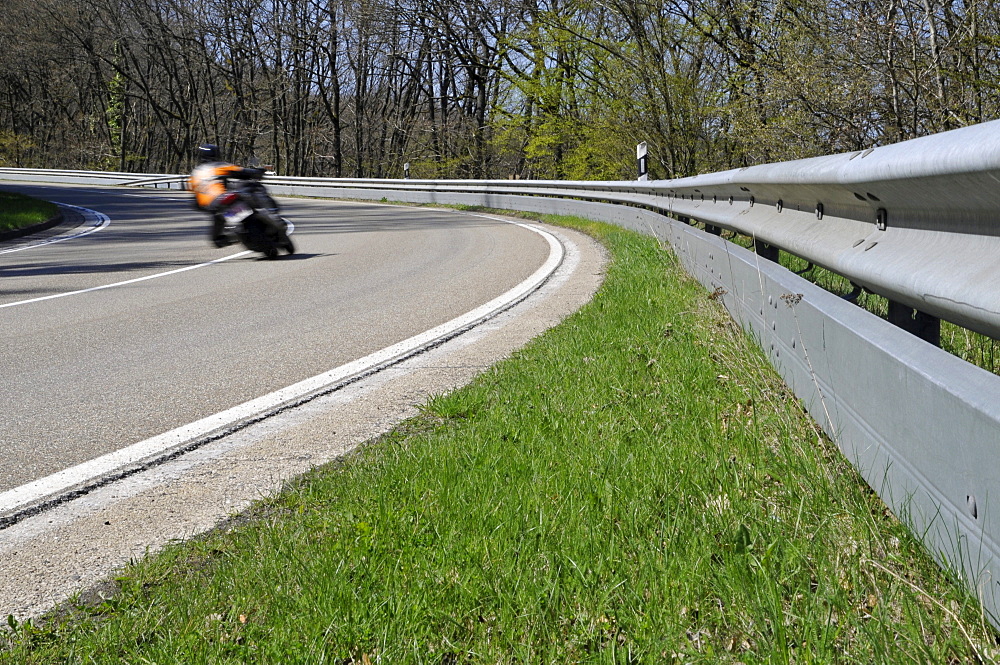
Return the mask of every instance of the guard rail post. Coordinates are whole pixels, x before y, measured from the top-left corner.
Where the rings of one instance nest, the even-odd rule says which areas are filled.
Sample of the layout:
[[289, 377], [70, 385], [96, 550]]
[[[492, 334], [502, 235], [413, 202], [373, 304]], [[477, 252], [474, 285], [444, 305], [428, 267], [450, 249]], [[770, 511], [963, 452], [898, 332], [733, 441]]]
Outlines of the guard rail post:
[[888, 321], [908, 332], [940, 348], [940, 333], [941, 323], [940, 319], [893, 300], [888, 300]]
[[779, 248], [761, 241], [754, 239], [754, 249], [757, 255], [767, 260], [777, 263], [780, 261], [780, 252]]

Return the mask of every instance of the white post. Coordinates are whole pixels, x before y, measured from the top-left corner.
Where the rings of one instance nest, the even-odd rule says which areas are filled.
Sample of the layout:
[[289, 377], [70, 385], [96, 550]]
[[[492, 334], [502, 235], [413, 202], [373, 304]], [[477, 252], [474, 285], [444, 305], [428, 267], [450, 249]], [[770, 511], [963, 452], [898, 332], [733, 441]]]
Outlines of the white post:
[[640, 142], [636, 148], [637, 162], [639, 174], [638, 181], [648, 181], [647, 142]]

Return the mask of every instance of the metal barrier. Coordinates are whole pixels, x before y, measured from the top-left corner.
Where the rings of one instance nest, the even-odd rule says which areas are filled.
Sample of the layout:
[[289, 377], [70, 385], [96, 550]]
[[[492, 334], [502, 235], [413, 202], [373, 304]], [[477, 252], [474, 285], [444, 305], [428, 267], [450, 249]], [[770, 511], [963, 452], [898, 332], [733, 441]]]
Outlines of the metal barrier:
[[29, 182], [78, 184], [85, 185], [103, 185], [116, 186], [137, 181], [149, 181], [152, 187], [162, 183], [166, 188], [183, 189], [185, 177], [172, 174], [164, 174], [160, 175], [148, 174], [72, 170], [34, 169], [0, 167], [0, 181], [7, 180]]
[[[817, 287], [766, 258], [779, 248], [843, 275], [861, 287], [888, 297], [912, 321], [936, 316], [994, 337], [1000, 332], [1000, 202], [1000, 122], [993, 122], [872, 150], [749, 168], [668, 181], [614, 182], [370, 180], [269, 177], [267, 183], [274, 194], [480, 206], [586, 217], [622, 226], [669, 241], [689, 272], [715, 293], [737, 321], [753, 333], [781, 375], [813, 416], [890, 508], [914, 530], [937, 560], [960, 575], [980, 597], [995, 623], [1000, 627], [1000, 510], [991, 507], [992, 490], [1000, 477], [1000, 379]], [[32, 180], [176, 187], [183, 177], [0, 169], [0, 179]], [[722, 227], [750, 236], [766, 251], [756, 254], [712, 234]], [[709, 224], [707, 233], [683, 222], [688, 218]]]

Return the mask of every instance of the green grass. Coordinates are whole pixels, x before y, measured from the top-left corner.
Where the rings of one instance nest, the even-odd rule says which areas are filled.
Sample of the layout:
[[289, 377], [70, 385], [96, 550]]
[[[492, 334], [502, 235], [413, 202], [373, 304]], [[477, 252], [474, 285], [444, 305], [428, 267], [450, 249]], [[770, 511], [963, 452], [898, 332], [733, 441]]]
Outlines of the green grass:
[[56, 205], [48, 202], [39, 200], [19, 194], [0, 190], [0, 232], [17, 229], [44, 222], [50, 219], [57, 213], [58, 209]]
[[0, 663], [848, 663], [965, 663], [994, 658], [997, 642], [976, 601], [949, 580], [808, 419], [748, 337], [655, 240], [611, 227], [576, 221], [608, 246], [612, 259], [604, 286], [589, 305], [463, 389], [430, 401], [419, 416], [342, 462], [314, 471], [231, 526], [133, 565], [117, 580], [118, 594], [98, 605], [80, 604], [35, 625], [17, 625]]

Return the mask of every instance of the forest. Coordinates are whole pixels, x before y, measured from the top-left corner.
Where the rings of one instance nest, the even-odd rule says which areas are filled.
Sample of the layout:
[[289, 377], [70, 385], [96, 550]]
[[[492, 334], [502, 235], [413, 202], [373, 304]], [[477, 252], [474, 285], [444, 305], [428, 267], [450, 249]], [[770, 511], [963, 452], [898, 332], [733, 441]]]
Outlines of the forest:
[[1000, 13], [992, 0], [248, 0], [4, 0], [0, 32], [0, 165], [177, 174], [191, 168], [198, 143], [218, 143], [230, 160], [271, 165], [281, 175], [400, 178], [405, 164], [414, 178], [635, 179], [635, 144], [648, 142], [650, 178], [668, 178], [881, 145], [996, 118], [1000, 109]]

